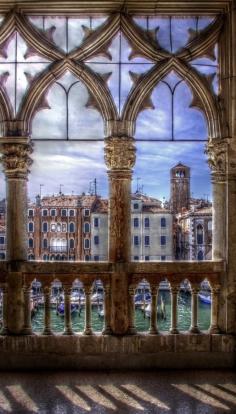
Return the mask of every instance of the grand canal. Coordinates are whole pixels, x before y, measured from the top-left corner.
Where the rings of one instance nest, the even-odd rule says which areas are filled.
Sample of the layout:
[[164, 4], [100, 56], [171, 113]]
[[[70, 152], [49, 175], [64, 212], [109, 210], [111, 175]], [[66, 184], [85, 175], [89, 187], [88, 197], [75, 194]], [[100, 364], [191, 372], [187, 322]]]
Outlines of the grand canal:
[[[191, 321], [191, 296], [189, 293], [181, 292], [179, 296], [178, 309], [178, 324], [179, 330], [184, 331], [189, 329]], [[166, 318], [164, 319], [158, 318], [158, 329], [161, 331], [168, 331], [170, 328], [170, 318], [171, 312], [170, 293], [167, 291], [163, 291], [159, 293], [159, 303], [162, 296], [166, 309]], [[202, 303], [199, 299], [198, 316], [199, 326], [201, 330], [207, 330], [210, 325], [210, 305]], [[142, 332], [149, 330], [149, 319], [145, 317], [143, 311], [139, 308], [136, 309], [135, 322], [137, 331]], [[64, 327], [64, 317], [57, 315], [55, 308], [51, 308], [51, 326], [53, 331], [58, 333], [63, 331]], [[34, 332], [42, 333], [44, 321], [44, 314], [43, 307], [40, 307], [32, 319], [32, 325]], [[75, 332], [82, 332], [84, 328], [84, 310], [83, 307], [80, 314], [77, 312], [72, 315], [72, 327]], [[103, 328], [103, 318], [99, 317], [97, 304], [92, 306], [92, 327], [95, 332], [100, 332]]]

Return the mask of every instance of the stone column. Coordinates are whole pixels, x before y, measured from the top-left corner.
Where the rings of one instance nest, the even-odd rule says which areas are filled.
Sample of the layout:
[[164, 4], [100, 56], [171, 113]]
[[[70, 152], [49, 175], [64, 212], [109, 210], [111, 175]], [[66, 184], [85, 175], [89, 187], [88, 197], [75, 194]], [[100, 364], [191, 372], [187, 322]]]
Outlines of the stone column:
[[108, 335], [112, 333], [110, 324], [111, 314], [111, 295], [110, 282], [106, 283], [105, 282], [104, 289], [104, 328], [102, 332], [103, 335]]
[[50, 302], [51, 288], [50, 286], [44, 286], [43, 290], [44, 298], [44, 326], [43, 335], [51, 335], [53, 334], [51, 330], [51, 306]]
[[19, 264], [27, 259], [27, 180], [29, 169], [32, 161], [29, 155], [32, 153], [32, 147], [28, 137], [5, 137], [0, 139], [0, 150], [3, 155], [2, 162], [6, 180], [7, 214], [7, 259], [10, 263], [9, 268], [9, 273], [7, 278], [8, 288], [8, 294], [7, 313], [9, 334], [20, 334], [24, 324], [24, 302], [22, 286], [22, 274], [20, 270]]
[[86, 285], [84, 286], [85, 296], [85, 322], [84, 335], [92, 335], [93, 333], [91, 325], [91, 285]]
[[218, 139], [210, 139], [206, 147], [206, 152], [208, 156], [208, 162], [211, 169], [212, 186], [213, 194], [213, 214], [212, 221], [213, 219], [212, 231], [213, 237], [212, 256], [213, 260], [225, 259], [226, 255], [226, 168], [227, 146], [227, 140], [222, 138]]
[[[231, 254], [231, 247], [227, 246], [227, 238], [230, 244], [233, 236], [230, 234], [232, 228], [235, 235], [235, 211], [233, 214], [233, 219], [231, 223], [229, 223], [229, 214], [232, 210], [234, 203], [236, 203], [235, 190], [231, 191], [227, 184], [228, 176], [227, 172], [229, 141], [227, 138], [210, 139], [207, 145], [206, 152], [208, 156], [208, 162], [211, 169], [213, 197], [213, 221], [212, 232], [213, 236], [212, 255], [213, 260], [227, 260], [227, 256]], [[221, 279], [221, 288], [219, 296], [219, 300], [222, 311], [219, 316], [219, 327], [222, 332], [230, 331], [228, 316], [229, 314], [228, 309], [232, 309], [229, 299], [229, 275], [222, 272]], [[233, 203], [228, 199], [231, 198], [230, 194], [233, 195]], [[234, 322], [232, 319], [232, 326], [234, 326]], [[228, 265], [228, 273], [230, 269]], [[235, 273], [236, 266], [235, 265], [234, 271]], [[233, 254], [235, 257], [235, 252]]]
[[30, 300], [31, 290], [31, 284], [29, 285], [25, 285], [23, 286], [24, 302], [24, 324], [22, 332], [22, 334], [27, 335], [32, 335], [31, 316], [31, 304]]
[[114, 263], [111, 287], [111, 327], [114, 334], [125, 334], [128, 330], [130, 324], [128, 316], [128, 287], [127, 264], [130, 260], [131, 250], [131, 231], [130, 227], [131, 217], [131, 188], [132, 168], [135, 162], [135, 152], [134, 139], [122, 136], [120, 137], [110, 137], [105, 140], [105, 160], [108, 168], [109, 186], [109, 194], [110, 198], [109, 205], [109, 261]]
[[173, 334], [177, 334], [179, 333], [178, 326], [178, 298], [179, 288], [179, 284], [175, 284], [171, 283], [170, 289], [171, 297], [171, 324], [170, 333]]
[[199, 285], [191, 284], [191, 322], [190, 333], [194, 333], [195, 334], [200, 333], [200, 331], [198, 327], [198, 294], [200, 290]]
[[71, 286], [64, 285], [63, 287], [64, 289], [64, 330], [63, 334], [66, 335], [73, 335], [72, 325], [71, 320], [71, 293], [72, 289]]
[[209, 329], [209, 333], [212, 334], [216, 334], [220, 333], [219, 327], [218, 325], [219, 305], [219, 299], [220, 285], [213, 285], [211, 288], [211, 296], [212, 300], [211, 307], [211, 324]]
[[7, 285], [6, 285], [2, 287], [3, 302], [2, 303], [2, 327], [0, 333], [2, 335], [6, 335], [8, 334], [7, 317], [7, 312], [8, 294], [8, 289]]
[[128, 290], [129, 292], [129, 323], [128, 334], [130, 335], [132, 335], [136, 334], [135, 321], [135, 299], [134, 301], [135, 295], [135, 287], [131, 285]]
[[150, 286], [151, 300], [151, 308], [150, 323], [149, 334], [158, 334], [157, 323], [157, 300], [158, 288], [156, 285], [152, 285]]

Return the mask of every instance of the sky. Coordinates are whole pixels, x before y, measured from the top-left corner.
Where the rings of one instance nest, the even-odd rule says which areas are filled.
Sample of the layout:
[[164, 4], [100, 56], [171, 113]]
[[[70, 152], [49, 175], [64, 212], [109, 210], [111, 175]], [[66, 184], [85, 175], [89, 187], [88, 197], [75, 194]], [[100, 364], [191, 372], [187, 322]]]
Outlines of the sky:
[[[40, 183], [42, 195], [58, 194], [60, 183], [65, 194], [88, 192], [92, 181], [96, 178], [98, 193], [107, 198], [108, 186], [103, 154], [103, 143], [104, 133], [102, 115], [95, 109], [86, 107], [89, 97], [87, 87], [70, 73], [66, 72], [49, 90], [46, 97], [46, 107], [37, 112], [32, 123], [32, 137], [35, 141], [32, 168], [28, 183], [29, 195], [32, 200], [39, 192]], [[137, 161], [134, 169], [133, 192], [137, 187], [137, 183], [142, 186], [144, 193], [159, 198], [169, 199], [169, 170], [180, 161], [191, 168], [191, 191], [194, 197], [211, 197], [210, 175], [204, 152], [204, 142], [207, 138], [207, 126], [203, 113], [191, 106], [193, 96], [189, 85], [175, 73], [171, 72], [152, 90], [151, 97], [154, 109], [143, 110], [138, 116], [135, 134], [137, 150]], [[123, 35], [118, 34], [111, 43], [108, 50], [110, 56], [96, 56], [85, 63], [97, 73], [110, 73], [107, 83], [119, 113], [121, 113], [133, 83], [130, 71], [136, 73], [145, 73], [153, 67], [154, 63], [142, 57], [136, 57], [130, 60], [131, 47]], [[13, 106], [17, 111], [32, 78], [48, 66], [49, 60], [31, 53], [27, 56], [27, 46], [21, 36], [13, 36], [6, 48], [7, 56], [0, 56], [0, 80], [6, 89]], [[170, 52], [175, 52], [181, 47], [185, 46], [189, 37], [189, 29], [200, 30], [211, 22], [211, 18], [158, 19], [137, 18], [136, 23], [145, 28], [154, 29], [159, 26], [156, 32], [156, 38], [160, 45]], [[30, 19], [38, 27], [47, 30], [55, 44], [65, 51], [73, 49], [81, 43], [83, 35], [82, 24], [96, 28], [105, 19], [68, 19], [68, 39], [65, 43], [66, 18], [44, 18]], [[191, 62], [194, 68], [205, 74], [217, 72], [217, 62], [204, 57]], [[0, 198], [5, 196], [4, 176], [0, 174]], [[211, 84], [217, 94], [217, 75]], [[195, 140], [195, 142], [168, 142], [171, 140]], [[41, 140], [48, 137], [56, 142]], [[60, 139], [69, 139], [69, 141], [60, 141]], [[215, 54], [217, 60], [217, 48]]]

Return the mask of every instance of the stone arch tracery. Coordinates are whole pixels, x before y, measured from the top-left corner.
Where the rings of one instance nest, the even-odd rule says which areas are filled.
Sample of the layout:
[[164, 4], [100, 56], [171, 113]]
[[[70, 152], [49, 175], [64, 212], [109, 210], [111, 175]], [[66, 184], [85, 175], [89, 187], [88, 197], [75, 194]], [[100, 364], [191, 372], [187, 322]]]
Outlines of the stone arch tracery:
[[[194, 97], [192, 105], [204, 112], [207, 121], [209, 137], [216, 138], [221, 136], [222, 124], [222, 111], [217, 99], [212, 92], [209, 78], [198, 73], [189, 65], [189, 61], [201, 56], [210, 56], [221, 31], [224, 17], [220, 16], [197, 36], [193, 36], [187, 46], [174, 55], [161, 48], [158, 42], [154, 40], [152, 33], [139, 27], [129, 15], [118, 13], [110, 16], [97, 30], [90, 30], [86, 35], [81, 45], [67, 54], [62, 51], [41, 31], [33, 26], [25, 15], [13, 11], [7, 15], [0, 29], [0, 43], [4, 44], [16, 29], [27, 43], [30, 53], [36, 52], [44, 56], [52, 62], [31, 84], [28, 92], [21, 104], [17, 117], [19, 121], [17, 127], [17, 134], [24, 135], [29, 133], [32, 120], [35, 112], [43, 108], [45, 93], [50, 87], [66, 70], [70, 71], [82, 81], [88, 89], [90, 94], [88, 105], [99, 110], [103, 117], [105, 128], [105, 135], [109, 136], [121, 129], [126, 136], [133, 136], [135, 125], [135, 121], [139, 112], [146, 107], [152, 90], [159, 80], [171, 70], [175, 70], [190, 86]], [[159, 62], [148, 73], [136, 77], [136, 81], [127, 99], [121, 118], [118, 116], [116, 108], [107, 85], [108, 77], [97, 74], [82, 62], [86, 59], [101, 54], [106, 54], [112, 40], [119, 30], [125, 35], [132, 48], [131, 57], [142, 56], [153, 62]], [[3, 121], [13, 121], [11, 108], [4, 89], [0, 88], [0, 103]]]

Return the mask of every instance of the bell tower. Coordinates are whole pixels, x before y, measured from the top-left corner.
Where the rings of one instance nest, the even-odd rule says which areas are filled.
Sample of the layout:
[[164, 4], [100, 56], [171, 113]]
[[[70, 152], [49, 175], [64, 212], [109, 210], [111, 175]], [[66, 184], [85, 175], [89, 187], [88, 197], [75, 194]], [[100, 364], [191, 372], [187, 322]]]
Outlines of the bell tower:
[[183, 208], [189, 209], [190, 205], [190, 168], [186, 166], [180, 162], [170, 170], [171, 192], [170, 202], [171, 206], [171, 210], [173, 213], [177, 213], [181, 212]]

